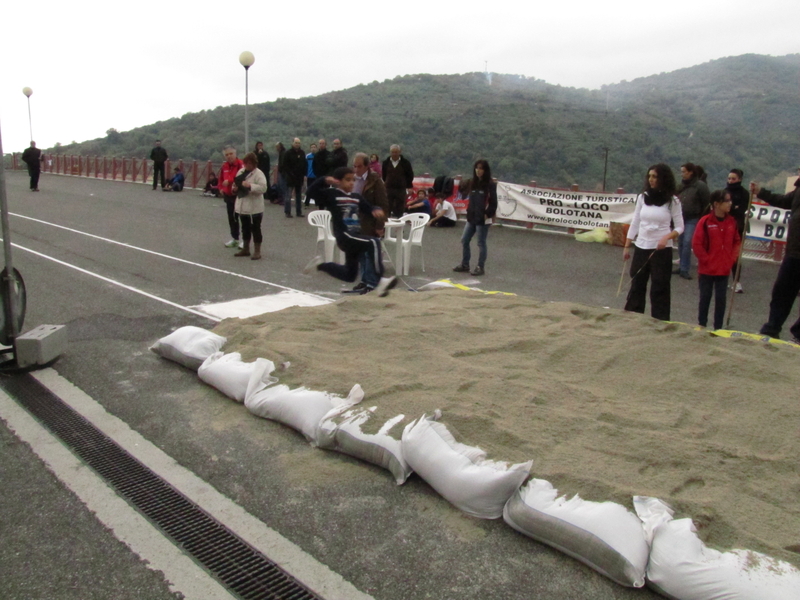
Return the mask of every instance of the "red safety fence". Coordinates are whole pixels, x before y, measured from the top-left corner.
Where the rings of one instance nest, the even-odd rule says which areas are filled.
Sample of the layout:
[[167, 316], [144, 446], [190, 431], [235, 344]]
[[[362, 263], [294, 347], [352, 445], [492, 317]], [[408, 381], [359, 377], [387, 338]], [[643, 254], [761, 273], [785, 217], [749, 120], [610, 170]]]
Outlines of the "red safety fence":
[[[52, 154], [42, 154], [42, 172], [46, 173], [130, 182], [152, 183], [153, 165], [152, 161], [146, 159]], [[172, 169], [178, 165], [186, 178], [186, 187], [203, 189], [210, 173], [219, 171], [221, 163], [193, 161], [186, 163], [182, 160], [174, 161], [166, 160], [165, 171], [167, 179], [171, 178]], [[21, 161], [20, 154], [14, 153], [12, 157], [12, 170], [25, 169], [26, 167]]]

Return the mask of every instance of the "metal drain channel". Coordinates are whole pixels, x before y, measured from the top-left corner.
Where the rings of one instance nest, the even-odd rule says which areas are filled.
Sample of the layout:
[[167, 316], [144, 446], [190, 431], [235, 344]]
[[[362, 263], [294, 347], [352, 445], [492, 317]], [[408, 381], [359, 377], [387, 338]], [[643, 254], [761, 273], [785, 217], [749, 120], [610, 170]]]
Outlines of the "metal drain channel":
[[230, 591], [244, 600], [321, 600], [278, 566], [210, 516], [137, 460], [29, 374], [5, 378], [0, 376], [0, 386], [112, 486], [137, 510]]

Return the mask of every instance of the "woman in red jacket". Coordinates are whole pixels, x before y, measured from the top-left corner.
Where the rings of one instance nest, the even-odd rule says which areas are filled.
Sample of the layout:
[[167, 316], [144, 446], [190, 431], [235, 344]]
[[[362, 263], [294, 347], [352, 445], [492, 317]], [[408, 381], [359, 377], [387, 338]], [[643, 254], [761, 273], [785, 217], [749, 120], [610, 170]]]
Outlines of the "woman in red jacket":
[[692, 247], [698, 261], [699, 304], [698, 315], [698, 324], [706, 328], [712, 294], [715, 298], [714, 329], [722, 329], [726, 306], [727, 285], [732, 266], [738, 257], [741, 240], [736, 221], [729, 213], [731, 208], [731, 195], [725, 190], [717, 190], [710, 195], [711, 212], [700, 219], [695, 230], [692, 242]]

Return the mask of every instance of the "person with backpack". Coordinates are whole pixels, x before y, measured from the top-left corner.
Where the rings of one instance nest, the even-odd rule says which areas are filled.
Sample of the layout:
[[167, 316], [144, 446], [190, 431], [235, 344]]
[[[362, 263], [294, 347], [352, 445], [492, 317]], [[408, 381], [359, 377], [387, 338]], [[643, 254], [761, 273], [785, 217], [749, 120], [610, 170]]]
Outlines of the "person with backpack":
[[707, 327], [708, 315], [712, 294], [715, 299], [715, 307], [713, 325], [714, 330], [722, 329], [726, 308], [727, 288], [730, 272], [738, 257], [741, 240], [736, 219], [730, 215], [732, 201], [730, 192], [723, 190], [716, 190], [710, 196], [712, 211], [701, 218], [698, 223], [693, 238], [692, 247], [698, 262], [698, 279], [699, 293], [698, 324], [703, 327]]

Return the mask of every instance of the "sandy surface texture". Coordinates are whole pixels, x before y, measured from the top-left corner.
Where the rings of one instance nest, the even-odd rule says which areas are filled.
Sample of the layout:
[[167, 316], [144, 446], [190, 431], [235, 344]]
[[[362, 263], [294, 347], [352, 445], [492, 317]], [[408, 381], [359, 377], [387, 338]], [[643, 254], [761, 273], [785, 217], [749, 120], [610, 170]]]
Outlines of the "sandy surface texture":
[[363, 407], [378, 406], [372, 428], [400, 413], [406, 417], [391, 433], [399, 438], [404, 423], [439, 408], [444, 421], [460, 442], [484, 448], [492, 459], [519, 462], [534, 459], [532, 475], [551, 481], [562, 493], [597, 501], [615, 500], [632, 509], [631, 495], [655, 495], [677, 508], [677, 516], [692, 516], [705, 542], [719, 549], [750, 548], [800, 565], [800, 347], [721, 338], [685, 325], [661, 322], [640, 315], [570, 303], [545, 303], [530, 298], [448, 290], [414, 293], [397, 291], [386, 299], [368, 296], [348, 298], [327, 306], [292, 308], [251, 318], [225, 320], [213, 330], [229, 339], [225, 352], [240, 351], [245, 361], [260, 357], [292, 365], [276, 374], [282, 383], [345, 395], [356, 382], [366, 391]]

